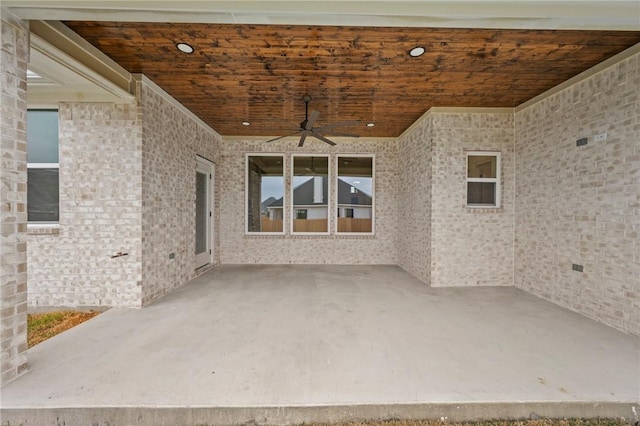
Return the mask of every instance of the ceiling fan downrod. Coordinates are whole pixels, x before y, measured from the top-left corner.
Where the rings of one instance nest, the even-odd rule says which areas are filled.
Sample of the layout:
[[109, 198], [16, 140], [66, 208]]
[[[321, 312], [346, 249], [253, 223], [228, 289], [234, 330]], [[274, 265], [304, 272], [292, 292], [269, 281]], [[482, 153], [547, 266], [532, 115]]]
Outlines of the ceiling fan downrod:
[[309, 94], [305, 94], [303, 97], [303, 101], [305, 102], [305, 118], [300, 124], [300, 128], [305, 130], [308, 122], [308, 105], [312, 98]]

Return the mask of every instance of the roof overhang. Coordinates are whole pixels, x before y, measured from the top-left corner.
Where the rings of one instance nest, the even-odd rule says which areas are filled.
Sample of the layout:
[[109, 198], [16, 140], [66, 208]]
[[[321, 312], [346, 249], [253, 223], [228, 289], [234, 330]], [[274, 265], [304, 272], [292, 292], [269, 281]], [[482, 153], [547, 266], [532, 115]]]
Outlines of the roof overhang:
[[68, 20], [150, 22], [310, 25], [367, 26], [469, 28], [635, 30], [640, 29], [640, 2], [635, 0], [593, 1], [566, 0], [562, 1], [536, 0], [519, 1], [497, 0], [490, 1], [474, 0], [446, 0], [403, 1], [383, 0], [361, 1], [220, 1], [184, 0], [179, 2], [162, 0], [158, 1], [144, 0], [121, 1], [97, 0], [4, 0], [2, 6], [18, 17], [29, 20]]

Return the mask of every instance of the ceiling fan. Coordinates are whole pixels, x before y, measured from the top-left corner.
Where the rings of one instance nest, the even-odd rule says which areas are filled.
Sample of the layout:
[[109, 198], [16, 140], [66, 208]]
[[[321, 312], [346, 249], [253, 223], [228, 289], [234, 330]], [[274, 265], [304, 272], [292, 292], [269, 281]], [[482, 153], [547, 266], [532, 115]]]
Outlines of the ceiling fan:
[[360, 135], [331, 130], [340, 127], [353, 126], [360, 122], [356, 120], [352, 121], [344, 121], [317, 127], [313, 127], [320, 114], [320, 112], [314, 109], [309, 117], [308, 109], [309, 103], [312, 99], [310, 95], [305, 94], [302, 99], [305, 103], [305, 119], [299, 124], [299, 128], [293, 133], [268, 140], [267, 142], [271, 142], [300, 133], [301, 135], [298, 143], [298, 147], [302, 147], [307, 137], [310, 136], [314, 137], [332, 146], [337, 144], [323, 135], [323, 133], [328, 132], [335, 136], [358, 137]]

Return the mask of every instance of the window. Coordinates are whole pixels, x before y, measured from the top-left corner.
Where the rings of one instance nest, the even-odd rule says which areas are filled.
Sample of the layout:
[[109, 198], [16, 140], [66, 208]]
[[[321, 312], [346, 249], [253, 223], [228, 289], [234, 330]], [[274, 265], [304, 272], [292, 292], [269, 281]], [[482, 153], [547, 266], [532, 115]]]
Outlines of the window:
[[59, 165], [58, 142], [58, 110], [27, 110], [27, 209], [28, 221], [34, 223], [55, 223], [59, 221]]
[[307, 219], [307, 209], [297, 209], [296, 212], [296, 219], [302, 220], [303, 219]]
[[495, 208], [500, 207], [500, 152], [467, 152], [467, 206], [477, 208]]
[[338, 209], [337, 228], [337, 233], [373, 233], [374, 207], [374, 157], [370, 156], [337, 156], [338, 167], [337, 182], [337, 205]]
[[[292, 180], [292, 202], [293, 208], [292, 233], [320, 233], [324, 234], [329, 232], [329, 204], [328, 200], [329, 188], [328, 178], [329, 174], [329, 156], [311, 156], [293, 155]], [[305, 212], [303, 218], [298, 212]]]
[[246, 233], [283, 233], [284, 189], [284, 157], [280, 155], [270, 155], [266, 154], [256, 155], [249, 154], [247, 158], [246, 201]]

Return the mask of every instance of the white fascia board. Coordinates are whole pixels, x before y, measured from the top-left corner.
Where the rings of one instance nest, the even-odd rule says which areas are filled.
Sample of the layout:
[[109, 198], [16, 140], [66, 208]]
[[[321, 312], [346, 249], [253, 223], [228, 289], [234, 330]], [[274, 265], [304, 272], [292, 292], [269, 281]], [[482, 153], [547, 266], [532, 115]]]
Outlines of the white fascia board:
[[70, 0], [53, 2], [44, 0], [3, 0], [4, 6], [23, 19], [52, 20], [88, 20], [133, 22], [137, 21], [154, 22], [253, 24], [376, 26], [409, 27], [536, 29], [587, 29], [610, 30], [639, 30], [640, 1], [634, 0], [592, 1], [565, 0], [561, 1], [537, 0], [518, 1], [500, 0], [446, 0], [402, 1], [398, 0], [346, 1], [220, 1], [184, 0], [179, 2], [163, 0], [158, 1], [140, 0], [125, 1], [103, 0]]

